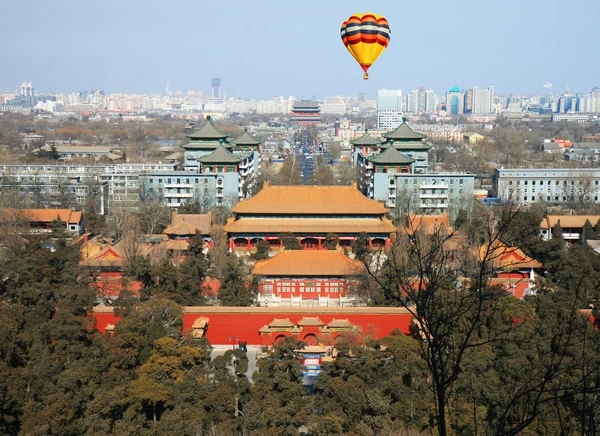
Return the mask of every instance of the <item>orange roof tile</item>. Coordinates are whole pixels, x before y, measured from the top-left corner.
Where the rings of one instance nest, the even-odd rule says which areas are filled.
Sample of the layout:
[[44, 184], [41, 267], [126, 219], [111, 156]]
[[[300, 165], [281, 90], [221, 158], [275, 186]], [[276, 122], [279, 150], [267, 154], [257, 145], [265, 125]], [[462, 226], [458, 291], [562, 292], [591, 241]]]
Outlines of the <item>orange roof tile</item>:
[[364, 265], [360, 262], [349, 258], [342, 252], [337, 250], [327, 251], [297, 250], [281, 251], [273, 257], [262, 261], [257, 261], [252, 271], [252, 275], [271, 276], [331, 276], [333, 277], [354, 275], [360, 273], [364, 270]]
[[410, 234], [414, 231], [419, 231], [431, 235], [437, 230], [446, 231], [449, 235], [454, 230], [450, 225], [449, 217], [447, 213], [436, 215], [421, 215], [410, 213], [408, 219], [408, 224], [405, 228], [406, 232]]
[[202, 234], [208, 234], [210, 229], [212, 225], [212, 215], [211, 211], [206, 214], [178, 214], [174, 212], [172, 217], [171, 226], [175, 226], [182, 222], [185, 222], [190, 224], [201, 230]]
[[60, 218], [63, 222], [71, 224], [79, 224], [82, 218], [82, 211], [75, 212], [70, 209], [23, 209], [19, 210], [15, 209], [5, 209], [1, 212], [5, 215], [7, 214], [16, 217], [21, 217], [32, 222], [41, 223], [50, 223], [58, 218]]
[[167, 240], [160, 244], [169, 250], [175, 250], [184, 251], [189, 249], [189, 241], [187, 240], [179, 240], [175, 239], [177, 240]]
[[164, 231], [167, 235], [174, 235], [179, 236], [192, 235], [196, 234], [197, 230], [201, 232], [203, 230], [185, 221], [180, 221], [178, 224], [167, 227]]
[[[495, 269], [509, 269], [532, 268], [541, 268], [544, 266], [539, 262], [526, 255], [522, 250], [517, 247], [510, 247], [501, 242], [497, 242], [487, 257]], [[483, 260], [487, 250], [487, 245], [480, 245], [479, 252], [479, 259]]]
[[358, 234], [363, 232], [371, 234], [375, 233], [384, 234], [390, 234], [394, 232], [396, 228], [387, 218], [380, 219], [372, 218], [357, 219], [313, 218], [302, 219], [258, 218], [241, 218], [237, 220], [232, 220], [225, 226], [225, 230], [229, 233], [263, 233], [276, 234], [288, 232], [299, 235], [304, 234], [326, 233], [347, 234]]
[[248, 214], [262, 214], [327, 215], [382, 215], [390, 211], [379, 202], [368, 198], [361, 193], [354, 184], [350, 186], [273, 186], [266, 182], [262, 190], [256, 196], [240, 202], [231, 210], [235, 213]]
[[550, 229], [556, 225], [560, 221], [561, 228], [583, 228], [583, 227], [588, 219], [593, 226], [597, 223], [600, 218], [600, 215], [549, 215], [542, 220], [541, 227], [543, 229]]

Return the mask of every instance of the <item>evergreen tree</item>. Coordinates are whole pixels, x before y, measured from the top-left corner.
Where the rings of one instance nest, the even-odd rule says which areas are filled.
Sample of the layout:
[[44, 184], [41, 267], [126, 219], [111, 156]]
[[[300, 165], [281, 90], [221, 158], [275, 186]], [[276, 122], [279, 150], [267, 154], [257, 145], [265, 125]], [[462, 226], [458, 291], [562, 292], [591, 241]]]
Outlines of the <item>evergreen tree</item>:
[[254, 281], [250, 284], [245, 281], [246, 277], [245, 268], [241, 261], [237, 256], [232, 254], [228, 256], [227, 265], [222, 276], [220, 278], [221, 286], [219, 290], [219, 299], [222, 305], [227, 306], [250, 306], [255, 303], [257, 292], [257, 286]]
[[336, 250], [340, 240], [337, 234], [329, 233], [323, 242], [323, 246], [324, 246], [329, 250]]
[[259, 239], [256, 246], [256, 252], [251, 255], [251, 258], [256, 261], [268, 259], [270, 256], [270, 247], [268, 242], [262, 239]]
[[279, 235], [279, 240], [282, 241], [283, 245], [286, 250], [302, 250], [303, 248], [298, 239], [294, 234], [290, 233], [283, 233]]

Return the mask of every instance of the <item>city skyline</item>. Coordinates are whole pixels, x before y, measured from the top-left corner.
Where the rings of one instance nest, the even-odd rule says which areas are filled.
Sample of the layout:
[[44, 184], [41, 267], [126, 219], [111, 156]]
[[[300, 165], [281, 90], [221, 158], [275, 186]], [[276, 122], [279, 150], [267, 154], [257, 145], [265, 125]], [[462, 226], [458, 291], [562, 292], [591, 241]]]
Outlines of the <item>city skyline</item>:
[[[257, 5], [238, 2], [235, 8], [221, 4], [198, 4], [190, 2], [155, 6], [151, 9], [141, 2], [118, 3], [111, 1], [91, 6], [68, 1], [56, 5], [35, 1], [0, 5], [0, 12], [6, 18], [5, 31], [11, 35], [11, 43], [0, 46], [4, 74], [0, 87], [16, 89], [23, 80], [32, 80], [41, 93], [74, 92], [95, 86], [102, 87], [109, 93], [162, 94], [168, 82], [172, 90], [210, 90], [210, 79], [220, 76], [224, 94], [247, 99], [267, 99], [274, 95], [293, 95], [299, 98], [323, 97], [327, 95], [354, 95], [362, 92], [374, 97], [378, 89], [413, 89], [423, 85], [442, 95], [453, 86], [494, 86], [498, 94], [541, 94], [543, 83], [554, 83], [553, 91], [559, 93], [568, 87], [571, 92], [588, 92], [599, 83], [593, 72], [600, 68], [600, 60], [589, 55], [593, 50], [593, 20], [600, 8], [595, 2], [587, 1], [567, 5], [557, 1], [517, 3], [513, 1], [495, 5], [483, 5], [471, 0], [436, 5], [435, 11], [423, 4], [381, 5], [372, 11], [387, 16], [392, 30], [391, 45], [371, 69], [371, 79], [365, 83], [360, 69], [343, 46], [339, 36], [340, 23], [350, 14], [364, 11], [366, 5], [358, 1], [334, 2], [324, 5], [308, 0], [299, 5], [282, 5], [269, 0]], [[532, 39], [531, 34], [547, 35], [566, 18], [578, 19], [578, 44], [559, 35]], [[567, 52], [570, 59], [585, 59], [585, 68], [571, 69], [567, 80], [562, 69], [548, 67], [562, 61], [557, 56]], [[453, 17], [455, 28], [453, 38], [447, 35], [449, 17]], [[29, 25], [23, 26], [21, 22], [26, 15]]]

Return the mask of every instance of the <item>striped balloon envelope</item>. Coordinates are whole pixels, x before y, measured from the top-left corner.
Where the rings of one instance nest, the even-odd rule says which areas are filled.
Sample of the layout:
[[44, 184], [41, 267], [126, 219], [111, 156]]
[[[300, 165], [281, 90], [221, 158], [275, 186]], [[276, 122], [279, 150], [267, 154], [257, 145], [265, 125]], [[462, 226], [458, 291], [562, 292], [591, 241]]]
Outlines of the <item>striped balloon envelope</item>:
[[364, 80], [368, 79], [368, 70], [389, 44], [391, 33], [387, 19], [382, 16], [370, 13], [353, 15], [343, 22], [341, 29], [341, 37], [344, 44], [352, 55], [361, 66], [364, 72]]

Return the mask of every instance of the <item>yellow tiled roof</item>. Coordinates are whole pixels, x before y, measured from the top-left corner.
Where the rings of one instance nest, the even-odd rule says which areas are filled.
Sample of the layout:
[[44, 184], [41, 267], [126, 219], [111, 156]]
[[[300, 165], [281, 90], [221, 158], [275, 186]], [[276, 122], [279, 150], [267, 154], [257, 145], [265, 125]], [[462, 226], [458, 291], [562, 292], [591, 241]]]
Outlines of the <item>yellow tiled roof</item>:
[[380, 202], [367, 198], [357, 189], [356, 185], [348, 186], [273, 186], [267, 182], [259, 193], [253, 197], [239, 203], [231, 210], [235, 213], [248, 214], [266, 214], [277, 215], [282, 214], [305, 215], [309, 214], [328, 215], [383, 215], [389, 211]]
[[349, 258], [342, 252], [337, 250], [327, 251], [301, 250], [290, 250], [280, 252], [273, 257], [262, 261], [257, 261], [252, 272], [253, 275], [272, 276], [337, 276], [341, 277], [353, 275], [360, 273], [364, 270], [364, 265], [360, 262]]
[[264, 233], [275, 234], [290, 232], [298, 235], [305, 234], [326, 233], [345, 234], [358, 234], [364, 232], [370, 234], [376, 233], [383, 234], [390, 234], [395, 231], [395, 227], [387, 218], [379, 219], [375, 218], [359, 219], [309, 218], [305, 219], [301, 218], [296, 219], [264, 218], [241, 218], [237, 220], [232, 220], [225, 226], [225, 230], [229, 233]]

